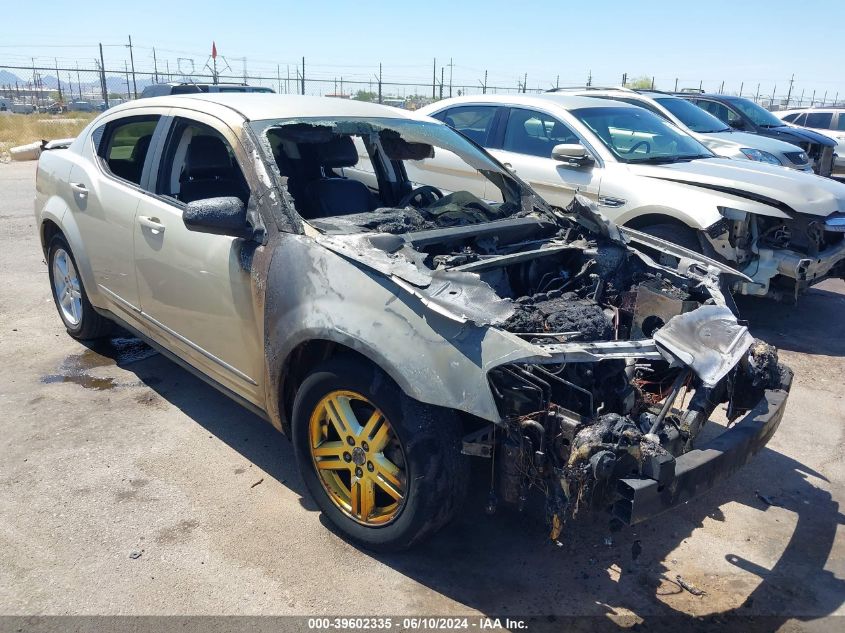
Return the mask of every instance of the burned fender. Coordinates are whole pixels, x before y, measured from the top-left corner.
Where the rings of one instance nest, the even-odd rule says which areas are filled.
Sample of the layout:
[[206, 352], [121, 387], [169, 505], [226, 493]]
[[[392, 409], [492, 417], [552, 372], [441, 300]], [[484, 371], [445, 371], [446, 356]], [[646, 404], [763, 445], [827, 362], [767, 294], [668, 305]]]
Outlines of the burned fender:
[[[316, 248], [311, 237], [283, 234], [269, 266], [266, 288], [265, 321], [265, 341], [269, 389], [281, 389], [290, 355], [300, 345], [308, 341], [327, 341], [352, 349], [368, 358], [389, 375], [406, 394], [419, 401], [466, 412], [493, 422], [500, 420], [486, 376], [487, 368], [535, 353], [529, 344], [496, 329], [466, 321], [462, 322], [426, 305], [423, 297], [404, 288], [383, 274], [325, 248]], [[278, 397], [268, 399], [274, 408]]]

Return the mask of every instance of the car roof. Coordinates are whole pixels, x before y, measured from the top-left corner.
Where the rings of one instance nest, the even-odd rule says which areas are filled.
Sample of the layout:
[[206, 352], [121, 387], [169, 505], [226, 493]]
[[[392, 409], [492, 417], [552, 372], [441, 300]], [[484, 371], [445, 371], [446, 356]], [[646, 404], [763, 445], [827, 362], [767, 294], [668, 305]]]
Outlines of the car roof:
[[[470, 95], [447, 99], [434, 103], [430, 107], [438, 109], [445, 107], [459, 105], [465, 103], [484, 103], [518, 105], [540, 107], [556, 106], [566, 110], [590, 107], [609, 107], [607, 99], [557, 93], [545, 93], [532, 95], [522, 94]], [[611, 107], [622, 107], [635, 108], [638, 106], [618, 102]]]
[[110, 109], [109, 113], [127, 111], [138, 108], [157, 107], [188, 107], [192, 109], [198, 109], [205, 106], [218, 112], [228, 111], [232, 118], [251, 121], [268, 119], [328, 117], [373, 117], [407, 119], [412, 118], [421, 118], [408, 111], [402, 110], [383, 105], [360, 101], [334, 98], [260, 93], [226, 92], [228, 93], [196, 93], [155, 97], [127, 102]]

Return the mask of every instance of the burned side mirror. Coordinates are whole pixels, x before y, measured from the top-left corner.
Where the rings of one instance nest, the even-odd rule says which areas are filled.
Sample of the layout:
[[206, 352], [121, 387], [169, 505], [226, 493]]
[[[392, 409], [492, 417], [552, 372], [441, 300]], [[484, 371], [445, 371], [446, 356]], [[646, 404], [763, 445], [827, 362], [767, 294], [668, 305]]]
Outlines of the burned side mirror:
[[189, 202], [183, 212], [183, 220], [187, 228], [191, 231], [230, 236], [245, 239], [252, 239], [254, 235], [254, 230], [247, 221], [246, 214], [246, 207], [243, 201], [236, 197], [227, 196], [204, 199]]

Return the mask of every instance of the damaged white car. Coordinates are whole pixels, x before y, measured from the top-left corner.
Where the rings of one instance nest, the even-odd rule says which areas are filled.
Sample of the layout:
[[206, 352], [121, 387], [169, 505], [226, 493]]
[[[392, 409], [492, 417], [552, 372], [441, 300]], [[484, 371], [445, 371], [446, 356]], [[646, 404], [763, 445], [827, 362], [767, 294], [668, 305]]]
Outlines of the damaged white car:
[[[325, 515], [348, 537], [370, 548], [405, 549], [442, 526], [462, 508], [470, 456], [492, 460], [490, 503], [521, 505], [533, 486], [543, 491], [550, 538], [557, 539], [567, 518], [588, 507], [609, 508], [615, 518], [630, 525], [694, 497], [732, 473], [768, 441], [782, 418], [792, 373], [778, 362], [774, 348], [755, 341], [726, 306], [718, 275], [737, 275], [726, 266], [634, 231], [622, 233], [580, 197], [561, 215], [477, 146], [445, 125], [372, 104], [316, 98], [252, 95], [195, 95], [147, 99], [119, 106], [100, 116], [66, 149], [47, 149], [38, 162], [36, 214], [56, 306], [68, 332], [79, 340], [108, 335], [111, 323], [120, 323], [290, 436], [304, 481]], [[491, 204], [464, 190], [445, 195], [433, 186], [411, 187], [405, 168], [440, 153], [462, 160], [499, 191], [502, 202]], [[699, 447], [698, 436], [713, 409], [725, 402], [731, 427]], [[373, 187], [340, 173], [359, 162], [355, 142], [367, 148]], [[649, 253], [671, 254], [674, 267], [659, 264]]]
[[[800, 292], [827, 277], [845, 277], [845, 184], [769, 164], [720, 158], [688, 134], [651, 112], [623, 102], [557, 93], [538, 95], [474, 95], [441, 101], [422, 108], [421, 112], [443, 121], [478, 143], [530, 184], [548, 203], [563, 209], [578, 192], [597, 203], [601, 212], [617, 224], [650, 233], [722, 261], [747, 274], [752, 280], [735, 280], [733, 291], [740, 294], [794, 300]], [[442, 156], [420, 163], [421, 174], [412, 171], [411, 178], [453, 190], [468, 189], [483, 197], [496, 199], [497, 191], [486, 189], [475, 173]]]

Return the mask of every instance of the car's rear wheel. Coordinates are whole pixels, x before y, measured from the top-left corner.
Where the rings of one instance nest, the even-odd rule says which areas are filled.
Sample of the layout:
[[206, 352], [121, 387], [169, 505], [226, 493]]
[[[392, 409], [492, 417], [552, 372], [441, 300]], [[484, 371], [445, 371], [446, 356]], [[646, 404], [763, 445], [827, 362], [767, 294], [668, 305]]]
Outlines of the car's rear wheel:
[[113, 329], [111, 323], [95, 311], [88, 298], [76, 262], [64, 236], [57, 234], [51, 240], [48, 247], [48, 271], [53, 298], [60, 317], [69, 335], [79, 340], [87, 340], [99, 338], [109, 335]]
[[422, 404], [408, 397], [382, 372], [365, 361], [350, 357], [336, 357], [318, 367], [307, 376], [298, 389], [293, 408], [292, 433], [295, 452], [302, 477], [326, 517], [349, 538], [366, 547], [383, 551], [405, 549], [441, 527], [451, 519], [465, 493], [468, 477], [466, 460], [460, 453], [460, 424], [454, 412]]

